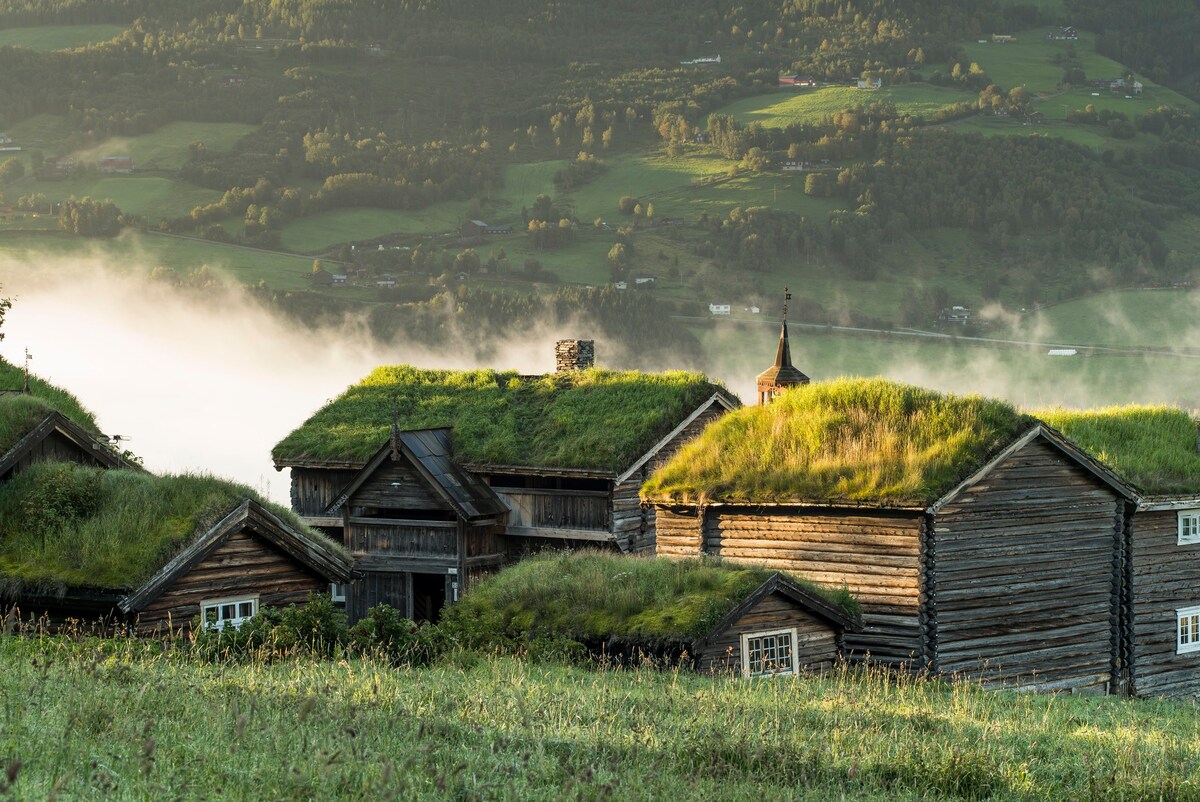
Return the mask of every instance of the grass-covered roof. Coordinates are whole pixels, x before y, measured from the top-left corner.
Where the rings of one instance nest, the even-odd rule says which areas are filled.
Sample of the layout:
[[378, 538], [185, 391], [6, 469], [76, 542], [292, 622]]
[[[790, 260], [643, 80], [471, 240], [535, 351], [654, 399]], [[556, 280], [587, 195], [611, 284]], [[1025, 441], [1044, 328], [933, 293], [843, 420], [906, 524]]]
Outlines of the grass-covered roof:
[[746, 407], [719, 418], [648, 480], [642, 488], [643, 499], [684, 503], [723, 502], [739, 503], [846, 502], [876, 505], [917, 506], [934, 502], [1035, 422], [1006, 402], [974, 396], [946, 394], [880, 379], [840, 379], [788, 389], [767, 406]]
[[1200, 494], [1200, 455], [1197, 448], [1197, 424], [1186, 411], [1168, 406], [1131, 405], [1088, 410], [1048, 409], [1034, 413], [1118, 474], [1143, 494], [1154, 496], [1185, 494]]
[[314, 414], [311, 418], [276, 445], [272, 453], [277, 464], [331, 461], [364, 462], [387, 440], [395, 395], [400, 429], [451, 427], [456, 460], [468, 464], [534, 466], [616, 473], [627, 468], [718, 389], [702, 375], [688, 372], [646, 373], [593, 369], [572, 374], [523, 377], [514, 372], [426, 370], [405, 366], [380, 367]]
[[[93, 434], [100, 434], [93, 414], [84, 408], [74, 395], [35, 376], [30, 375], [30, 394], [0, 394], [0, 455], [4, 454], [15, 445], [52, 411], [58, 411]], [[23, 369], [0, 359], [0, 390], [16, 391], [22, 388], [24, 381]]]
[[[738, 566], [711, 558], [676, 560], [632, 557], [597, 551], [543, 553], [519, 562], [490, 577], [444, 613], [449, 625], [470, 633], [518, 638], [545, 632], [580, 639], [605, 639], [612, 637], [642, 640], [681, 641], [704, 637], [724, 617], [776, 572], [760, 567]], [[858, 615], [857, 605], [846, 590], [828, 591], [796, 579], [792, 580], [818, 593], [853, 617]]]
[[264, 504], [278, 517], [297, 530], [305, 527], [293, 512], [267, 503], [251, 488], [207, 475], [155, 476], [137, 471], [97, 469], [70, 463], [36, 464], [0, 487], [0, 591], [54, 594], [67, 588], [117, 591], [134, 590], [148, 580], [194, 537], [206, 532], [247, 497]]

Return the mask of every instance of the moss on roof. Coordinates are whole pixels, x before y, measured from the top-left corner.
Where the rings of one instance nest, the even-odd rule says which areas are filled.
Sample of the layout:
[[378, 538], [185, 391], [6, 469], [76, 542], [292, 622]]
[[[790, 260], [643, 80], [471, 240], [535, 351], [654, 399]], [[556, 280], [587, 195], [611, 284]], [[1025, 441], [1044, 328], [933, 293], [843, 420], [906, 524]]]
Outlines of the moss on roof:
[[[0, 394], [0, 455], [4, 454], [43, 420], [49, 412], [56, 410], [92, 433], [100, 434], [93, 414], [84, 408], [72, 394], [31, 374], [30, 381], [30, 394]], [[24, 380], [23, 369], [0, 359], [0, 390], [21, 390]]]
[[332, 401], [274, 447], [272, 454], [279, 465], [310, 461], [365, 462], [385, 441], [391, 422], [392, 398], [396, 395], [401, 429], [451, 427], [456, 459], [467, 464], [521, 465], [617, 472], [628, 467], [719, 388], [700, 374], [683, 372], [653, 374], [592, 369], [575, 374], [523, 377], [514, 372], [426, 370], [405, 366], [380, 367]]
[[25, 470], [0, 488], [0, 592], [57, 594], [68, 588], [120, 591], [137, 589], [195, 537], [204, 533], [248, 497], [261, 503], [296, 530], [306, 528], [292, 511], [267, 503], [251, 488], [207, 475], [155, 476], [141, 472], [97, 469], [70, 463], [42, 463]]
[[1046, 409], [1034, 413], [1118, 474], [1142, 493], [1153, 496], [1187, 494], [1200, 494], [1200, 455], [1197, 448], [1197, 424], [1186, 411], [1166, 406], [1131, 405], [1088, 410]]
[[716, 421], [649, 479], [642, 488], [643, 499], [687, 503], [712, 501], [773, 503], [794, 502], [847, 502], [878, 505], [913, 506], [934, 502], [1035, 422], [1005, 402], [976, 396], [945, 394], [880, 379], [841, 379], [789, 389], [767, 406], [742, 408]]
[[[632, 639], [682, 641], [708, 635], [721, 618], [776, 572], [760, 567], [737, 566], [711, 558], [676, 560], [624, 556], [595, 550], [571, 553], [553, 552], [530, 557], [492, 576], [443, 613], [449, 628], [484, 636], [516, 638], [547, 632], [582, 639], [628, 638]], [[826, 591], [794, 578], [796, 582], [816, 591], [854, 617], [858, 614], [857, 605], [846, 590]]]

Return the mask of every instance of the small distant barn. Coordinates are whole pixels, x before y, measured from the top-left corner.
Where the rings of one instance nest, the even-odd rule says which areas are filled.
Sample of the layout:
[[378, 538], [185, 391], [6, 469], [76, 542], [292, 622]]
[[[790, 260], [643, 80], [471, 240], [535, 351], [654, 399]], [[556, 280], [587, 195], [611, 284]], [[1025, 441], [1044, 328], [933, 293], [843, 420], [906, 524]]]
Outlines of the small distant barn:
[[[216, 629], [239, 625], [266, 607], [303, 603], [311, 593], [328, 593], [331, 583], [347, 583], [351, 577], [351, 560], [341, 546], [303, 525], [290, 514], [243, 495], [245, 488], [203, 476], [154, 476], [122, 470], [103, 471], [74, 464], [45, 464], [33, 467], [0, 489], [0, 603], [24, 619], [45, 617], [52, 623], [93, 620], [128, 627], [140, 634], [176, 632], [190, 628], [195, 618]], [[41, 518], [36, 504], [13, 505], [11, 498], [43, 498], [37, 489], [49, 483], [59, 492], [83, 492], [73, 515]]]
[[491, 629], [521, 640], [551, 634], [579, 641], [593, 653], [622, 662], [640, 662], [648, 657], [672, 664], [680, 661], [705, 673], [754, 677], [787, 675], [828, 669], [842, 658], [844, 634], [859, 627], [855, 604], [846, 593], [824, 589], [766, 569], [703, 559], [672, 561], [589, 552], [543, 554], [523, 561], [489, 578], [447, 614], [451, 624], [475, 633]]
[[658, 555], [676, 557], [707, 555], [784, 570], [811, 581], [848, 588], [861, 604], [864, 629], [846, 639], [852, 656], [949, 675], [965, 674], [988, 683], [1033, 688], [1119, 693], [1125, 669], [1121, 641], [1112, 624], [1121, 614], [1124, 586], [1123, 514], [1134, 494], [1113, 472], [1044, 424], [999, 401], [945, 395], [880, 380], [843, 380], [792, 387], [762, 406], [743, 408], [714, 423], [647, 482], [642, 495], [656, 509]]
[[134, 168], [134, 163], [132, 157], [118, 156], [108, 156], [101, 159], [98, 166], [99, 172], [106, 173], [131, 173]]
[[1136, 489], [1139, 497], [1125, 509], [1127, 606], [1121, 617], [1128, 693], [1141, 697], [1193, 698], [1200, 695], [1200, 455], [1196, 423], [1186, 411], [1174, 408], [1134, 406], [1093, 410], [1047, 410], [1037, 413], [1114, 470]]
[[110, 468], [129, 467], [126, 462], [95, 434], [60, 412], [43, 406], [34, 399], [25, 400], [9, 396], [0, 399], [0, 408], [9, 408], [18, 404], [26, 405], [35, 417], [25, 419], [24, 424], [9, 428], [0, 423], [0, 447], [5, 449], [0, 459], [0, 483], [33, 465], [42, 462], [72, 462], [99, 467]]

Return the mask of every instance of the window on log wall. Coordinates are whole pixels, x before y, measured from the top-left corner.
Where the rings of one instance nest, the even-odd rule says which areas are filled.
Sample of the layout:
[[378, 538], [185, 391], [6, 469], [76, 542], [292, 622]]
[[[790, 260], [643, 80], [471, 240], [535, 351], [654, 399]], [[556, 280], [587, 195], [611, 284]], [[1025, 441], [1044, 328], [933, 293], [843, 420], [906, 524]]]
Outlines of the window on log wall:
[[1200, 652], [1200, 607], [1193, 607], [1177, 611], [1178, 654], [1194, 652]]
[[1188, 510], [1190, 511], [1180, 511], [1178, 515], [1178, 545], [1196, 544], [1200, 542], [1200, 511]]
[[742, 634], [742, 659], [744, 675], [752, 677], [791, 674], [795, 673], [794, 645], [796, 641], [796, 629], [787, 629], [765, 632]]

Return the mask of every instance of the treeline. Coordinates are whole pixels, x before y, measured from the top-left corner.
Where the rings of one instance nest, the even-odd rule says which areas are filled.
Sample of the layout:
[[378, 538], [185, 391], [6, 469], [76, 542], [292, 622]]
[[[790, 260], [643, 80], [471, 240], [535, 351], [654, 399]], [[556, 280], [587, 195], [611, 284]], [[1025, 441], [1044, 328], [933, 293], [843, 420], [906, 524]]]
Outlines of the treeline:
[[1096, 42], [1097, 51], [1148, 76], [1158, 83], [1167, 83], [1200, 69], [1200, 15], [1194, 0], [1155, 0], [1149, 3], [1138, 0], [1063, 0], [1067, 15], [1077, 27], [1098, 31]]

